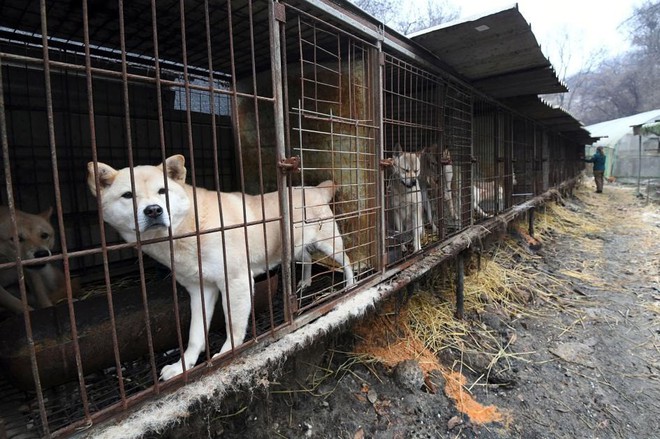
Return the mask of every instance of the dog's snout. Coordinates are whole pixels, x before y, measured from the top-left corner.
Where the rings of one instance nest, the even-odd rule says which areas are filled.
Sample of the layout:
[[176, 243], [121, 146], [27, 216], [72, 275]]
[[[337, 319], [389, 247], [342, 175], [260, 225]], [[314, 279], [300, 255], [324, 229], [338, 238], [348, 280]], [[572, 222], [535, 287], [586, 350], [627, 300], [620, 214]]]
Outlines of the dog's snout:
[[37, 258], [47, 257], [51, 255], [50, 251], [43, 249], [42, 250], [38, 250], [34, 252], [34, 257]]
[[157, 204], [153, 204], [146, 207], [145, 207], [144, 211], [143, 211], [146, 216], [152, 218], [157, 218], [161, 216], [163, 212], [163, 208]]

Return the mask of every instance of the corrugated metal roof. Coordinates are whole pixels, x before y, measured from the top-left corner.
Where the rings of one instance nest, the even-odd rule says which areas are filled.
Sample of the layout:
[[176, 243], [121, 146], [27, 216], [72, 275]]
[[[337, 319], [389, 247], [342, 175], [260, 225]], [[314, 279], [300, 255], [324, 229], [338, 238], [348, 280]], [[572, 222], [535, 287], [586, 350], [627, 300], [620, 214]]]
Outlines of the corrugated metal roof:
[[582, 145], [593, 144], [599, 137], [593, 137], [583, 124], [566, 111], [558, 107], [549, 104], [537, 96], [531, 95], [505, 99], [501, 102], [508, 106], [554, 131], [556, 131]]
[[550, 62], [542, 52], [529, 24], [515, 6], [484, 15], [447, 23], [409, 35], [412, 40], [435, 55], [476, 88], [488, 95], [500, 100], [514, 110], [536, 120], [540, 123], [573, 139], [580, 144], [590, 144], [595, 140], [578, 120], [564, 110], [547, 104], [537, 95], [568, 92], [567, 88], [558, 78]]
[[487, 15], [448, 23], [409, 35], [412, 40], [421, 45], [448, 64], [477, 88], [489, 95], [498, 98], [534, 94], [547, 94], [568, 92], [567, 88], [558, 78], [549, 60], [544, 56], [529, 24], [515, 6]]

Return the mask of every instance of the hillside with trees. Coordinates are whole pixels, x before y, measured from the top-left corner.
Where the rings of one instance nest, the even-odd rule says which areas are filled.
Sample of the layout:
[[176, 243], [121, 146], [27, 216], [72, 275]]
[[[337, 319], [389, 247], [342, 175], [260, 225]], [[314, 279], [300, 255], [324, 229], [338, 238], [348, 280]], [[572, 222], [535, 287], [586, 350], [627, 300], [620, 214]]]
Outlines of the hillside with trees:
[[570, 89], [569, 93], [547, 96], [546, 100], [565, 109], [586, 125], [619, 118], [660, 108], [660, 2], [647, 1], [636, 9], [631, 17], [623, 21], [621, 26], [626, 32], [632, 47], [630, 51], [614, 58], [604, 59], [595, 65], [586, 65], [577, 73], [563, 79]]

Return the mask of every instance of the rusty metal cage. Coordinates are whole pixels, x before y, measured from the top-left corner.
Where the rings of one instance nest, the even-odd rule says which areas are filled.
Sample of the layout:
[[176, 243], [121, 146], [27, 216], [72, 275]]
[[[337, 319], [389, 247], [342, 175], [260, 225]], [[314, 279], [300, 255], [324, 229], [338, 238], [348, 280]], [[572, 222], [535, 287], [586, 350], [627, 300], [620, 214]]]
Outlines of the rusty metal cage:
[[513, 154], [514, 137], [513, 116], [510, 112], [491, 102], [480, 99], [475, 102], [474, 113], [474, 138], [475, 176], [473, 183], [472, 193], [473, 213], [478, 220], [498, 214], [513, 204], [512, 196], [514, 175]]
[[512, 200], [513, 204], [519, 204], [529, 199], [536, 194], [535, 181], [536, 164], [535, 155], [536, 150], [534, 124], [529, 120], [519, 117], [514, 117], [513, 122], [513, 138], [512, 142], [513, 150], [513, 159], [512, 172], [514, 177], [512, 182], [513, 186]]
[[389, 264], [400, 262], [423, 247], [442, 240], [464, 228], [467, 224], [461, 214], [464, 193], [461, 189], [461, 182], [469, 180], [471, 121], [471, 93], [447, 78], [386, 52], [384, 59], [383, 80], [383, 147], [386, 171], [385, 213], [387, 258]]
[[[65, 436], [133, 408], [146, 399], [186, 384], [260, 341], [276, 339], [329, 311], [341, 300], [407, 265], [451, 235], [464, 231], [478, 219], [495, 214], [578, 173], [577, 150], [528, 119], [490, 100], [431, 63], [384, 45], [377, 26], [370, 32], [305, 0], [273, 1], [143, 0], [108, 2], [96, 1], [8, 0], [0, 2], [0, 140], [1, 144], [0, 245], [28, 248], [26, 222], [43, 225], [37, 237], [49, 243], [28, 255], [15, 250], [0, 263], [0, 329], [0, 423], [8, 438]], [[136, 218], [169, 214], [183, 204], [187, 228], [157, 223], [168, 231], [152, 235]], [[126, 185], [114, 197], [129, 200], [111, 212], [105, 194], [121, 171]], [[138, 199], [145, 190], [161, 200], [145, 206]], [[173, 380], [160, 381], [161, 372], [175, 369]], [[179, 360], [192, 344], [195, 358]], [[131, 219], [117, 226], [116, 217]], [[415, 209], [412, 218], [400, 212]]]
[[473, 173], [472, 167], [473, 159], [472, 153], [473, 107], [473, 93], [464, 86], [450, 83], [447, 88], [445, 114], [445, 141], [451, 157], [451, 163], [454, 177], [451, 189], [451, 195], [454, 202], [458, 219], [454, 226], [455, 230], [462, 230], [472, 224], [471, 204], [472, 194], [471, 184]]
[[[355, 267], [359, 267], [357, 278], [362, 279], [380, 270], [380, 263], [377, 257], [379, 247], [377, 186], [379, 177], [377, 147], [379, 127], [376, 122], [374, 79], [377, 53], [374, 46], [312, 16], [290, 7], [287, 14], [287, 28], [286, 41], [289, 55], [286, 60], [287, 94], [285, 102], [291, 127], [289, 131], [290, 139], [287, 143], [291, 154], [300, 158], [300, 173], [294, 176], [295, 184], [307, 185], [330, 179], [337, 185], [338, 194], [333, 204], [335, 217], [339, 223], [346, 251]], [[321, 268], [323, 264], [337, 265], [336, 261], [326, 258], [314, 262], [314, 278], [319, 280], [318, 287], [299, 292], [295, 311], [301, 312], [340, 293], [342, 277]], [[296, 284], [300, 284], [298, 274], [311, 269], [312, 260], [297, 261]], [[294, 233], [303, 224], [293, 224]]]

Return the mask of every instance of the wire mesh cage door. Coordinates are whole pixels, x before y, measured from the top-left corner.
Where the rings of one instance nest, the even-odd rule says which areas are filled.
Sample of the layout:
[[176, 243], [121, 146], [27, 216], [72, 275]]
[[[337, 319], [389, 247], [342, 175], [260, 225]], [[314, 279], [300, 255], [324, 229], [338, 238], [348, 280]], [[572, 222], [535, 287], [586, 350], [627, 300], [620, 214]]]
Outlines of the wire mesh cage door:
[[454, 182], [452, 188], [452, 198], [455, 202], [458, 219], [452, 231], [457, 232], [471, 225], [472, 209], [473, 147], [472, 129], [473, 113], [472, 93], [464, 87], [453, 83], [449, 83], [446, 90], [445, 121], [445, 128], [444, 132], [445, 144], [451, 155]]
[[[298, 312], [304, 312], [340, 295], [350, 285], [349, 278], [357, 281], [379, 270], [378, 253], [377, 166], [377, 148], [378, 128], [375, 121], [374, 100], [374, 70], [377, 58], [375, 48], [369, 44], [304, 14], [289, 13], [287, 19], [290, 23], [287, 41], [297, 49], [288, 53], [287, 66], [288, 85], [287, 107], [289, 113], [291, 154], [300, 158], [300, 171], [293, 179], [292, 194], [300, 193], [302, 198], [301, 206], [293, 206], [292, 236], [304, 242], [313, 242], [305, 248], [294, 248], [294, 287]], [[329, 184], [334, 186], [326, 201], [330, 207], [325, 216], [314, 212], [313, 190], [303, 189]]]
[[452, 157], [444, 136], [446, 92], [446, 81], [434, 73], [402, 58], [386, 53], [384, 58], [383, 79], [383, 103], [384, 155], [388, 166], [385, 170], [385, 219], [387, 264], [397, 264], [429, 244], [442, 240], [457, 217], [453, 188], [454, 178]]
[[512, 170], [514, 178], [512, 200], [513, 204], [520, 204], [533, 196], [535, 192], [534, 189], [534, 126], [531, 121], [516, 116], [513, 121], [513, 166]]

